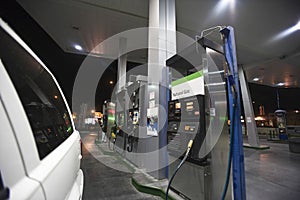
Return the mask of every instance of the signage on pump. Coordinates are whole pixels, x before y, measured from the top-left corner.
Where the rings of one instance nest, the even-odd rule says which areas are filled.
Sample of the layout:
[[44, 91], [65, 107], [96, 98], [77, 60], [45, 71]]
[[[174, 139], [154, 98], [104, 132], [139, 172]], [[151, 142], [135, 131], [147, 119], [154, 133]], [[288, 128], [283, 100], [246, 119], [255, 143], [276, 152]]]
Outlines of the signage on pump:
[[172, 100], [174, 100], [189, 97], [197, 95], [205, 95], [204, 86], [203, 70], [196, 72], [187, 76], [172, 82], [171, 84], [172, 88], [171, 87], [172, 95]]

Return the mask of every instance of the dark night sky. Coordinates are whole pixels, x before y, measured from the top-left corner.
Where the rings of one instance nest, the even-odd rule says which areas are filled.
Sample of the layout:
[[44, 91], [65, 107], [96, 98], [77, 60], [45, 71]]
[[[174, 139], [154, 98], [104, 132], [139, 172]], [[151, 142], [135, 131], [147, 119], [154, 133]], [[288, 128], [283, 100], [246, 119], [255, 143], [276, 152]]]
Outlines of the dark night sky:
[[[273, 87], [256, 84], [249, 84], [250, 94], [251, 92], [252, 100], [255, 102], [253, 106], [254, 110], [254, 111], [257, 115], [259, 112], [259, 105], [263, 105], [265, 109], [265, 112], [268, 113], [274, 112], [277, 108], [277, 89]], [[292, 111], [297, 109], [300, 110], [300, 88], [280, 88], [278, 89], [279, 99], [280, 109], [283, 109], [288, 111]]]
[[[81, 64], [84, 60], [86, 56], [75, 54], [67, 53], [62, 50], [54, 41], [26, 12], [19, 4], [12, 0], [6, 0], [1, 2], [0, 11], [1, 18], [9, 24], [15, 31], [30, 47], [40, 58], [52, 72], [56, 77], [70, 105], [71, 105], [72, 89], [77, 72]], [[259, 113], [258, 108], [262, 104], [265, 108], [266, 113], [273, 112], [277, 109], [276, 93], [276, 89], [271, 87], [254, 84], [250, 84], [249, 86], [253, 102], [254, 100], [254, 111], [257, 115]], [[280, 103], [280, 108], [289, 111], [297, 109], [300, 109], [300, 88], [292, 88], [288, 89], [279, 89]], [[107, 84], [111, 78], [116, 83], [116, 66], [117, 62], [113, 62], [111, 67], [106, 70], [107, 76], [104, 76], [100, 81], [98, 87], [100, 89], [97, 93], [95, 98], [99, 103], [101, 105], [104, 99], [110, 96], [111, 91], [107, 89]], [[134, 67], [137, 63], [132, 63], [129, 67]], [[97, 106], [100, 110], [101, 106]]]

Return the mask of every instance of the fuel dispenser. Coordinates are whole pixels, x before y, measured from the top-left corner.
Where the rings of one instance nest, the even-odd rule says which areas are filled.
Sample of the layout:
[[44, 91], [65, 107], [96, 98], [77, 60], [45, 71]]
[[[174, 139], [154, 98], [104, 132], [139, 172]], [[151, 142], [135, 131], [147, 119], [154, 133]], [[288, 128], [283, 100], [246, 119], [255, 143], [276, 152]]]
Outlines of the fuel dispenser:
[[129, 81], [123, 89], [116, 94], [117, 105], [116, 108], [116, 122], [119, 127], [119, 131], [116, 142], [117, 149], [115, 150], [125, 156], [125, 158], [137, 166], [142, 166], [142, 161], [138, 157], [138, 152], [142, 152], [144, 147], [144, 143], [145, 137], [141, 136], [145, 131], [146, 123], [146, 119], [140, 116], [145, 116], [146, 111], [146, 107], [145, 102], [147, 77], [139, 75], [137, 76], [130, 76]]
[[[139, 128], [140, 108], [141, 103], [140, 101], [143, 92], [141, 88], [143, 83], [143, 81], [141, 77], [138, 78], [136, 77], [131, 76], [131, 80], [132, 84], [128, 85], [127, 90], [127, 98], [129, 98], [127, 114], [128, 115], [127, 124], [127, 133], [125, 133], [126, 137], [126, 144], [127, 158], [130, 157], [129, 153], [133, 152], [137, 152], [138, 145], [139, 139]], [[130, 160], [134, 163], [136, 163], [133, 157], [132, 159], [132, 156]]]
[[[233, 30], [225, 28], [222, 33], [225, 38], [218, 43], [207, 37], [202, 37], [193, 44], [169, 59], [167, 63], [172, 74], [171, 97], [168, 108], [168, 152], [170, 165], [169, 166], [169, 184], [167, 190], [166, 199], [167, 197], [169, 188], [183, 197], [187, 199], [232, 199], [230, 172], [232, 164], [233, 170], [233, 184], [235, 185], [233, 193], [236, 199], [245, 199], [244, 170], [242, 143], [240, 136], [241, 132], [239, 101], [239, 93], [236, 60], [232, 53], [233, 46], [232, 36], [228, 33]], [[230, 116], [231, 126], [229, 130], [228, 123], [228, 116]], [[193, 146], [187, 145], [189, 141], [193, 142]], [[221, 36], [220, 32], [217, 33]]]
[[113, 102], [109, 101], [104, 101], [103, 108], [103, 126], [102, 131], [104, 131], [106, 135], [106, 136], [110, 141], [111, 139], [111, 129], [115, 122], [115, 104]]
[[125, 112], [125, 98], [126, 90], [124, 89], [120, 91], [119, 91], [115, 97], [117, 98], [115, 99], [116, 105], [116, 122], [118, 129], [118, 130], [115, 143], [115, 151], [117, 151], [119, 153], [123, 153], [125, 148], [125, 136], [126, 138], [125, 132], [127, 132], [127, 115], [126, 117], [127, 112]]

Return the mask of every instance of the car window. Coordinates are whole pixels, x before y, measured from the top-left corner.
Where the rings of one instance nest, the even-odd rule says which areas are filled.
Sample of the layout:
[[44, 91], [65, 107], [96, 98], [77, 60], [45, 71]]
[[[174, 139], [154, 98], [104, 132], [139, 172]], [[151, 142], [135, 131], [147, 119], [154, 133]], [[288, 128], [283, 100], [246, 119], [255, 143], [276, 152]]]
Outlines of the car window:
[[7, 71], [16, 89], [28, 118], [33, 134], [38, 151], [40, 159], [42, 159], [46, 156], [70, 136], [73, 130], [69, 114], [59, 91], [52, 77], [27, 51], [14, 40], [1, 28], [0, 31], [0, 52], [1, 60]]

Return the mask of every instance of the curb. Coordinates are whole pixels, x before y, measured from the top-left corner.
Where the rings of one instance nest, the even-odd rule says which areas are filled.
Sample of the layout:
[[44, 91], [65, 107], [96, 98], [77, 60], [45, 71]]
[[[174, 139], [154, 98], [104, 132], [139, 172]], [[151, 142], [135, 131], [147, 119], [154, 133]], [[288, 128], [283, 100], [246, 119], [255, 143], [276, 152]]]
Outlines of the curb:
[[252, 146], [248, 144], [243, 144], [243, 147], [246, 148], [258, 150], [263, 150], [270, 149], [270, 147], [266, 145], [254, 146]]
[[[140, 184], [136, 179], [132, 177], [131, 180], [131, 184], [140, 192], [148, 194], [155, 196], [162, 197], [160, 198], [165, 199], [166, 193], [163, 189], [155, 187], [152, 187]], [[113, 152], [109, 152], [103, 149], [99, 144], [100, 144], [97, 140], [94, 141], [96, 145], [104, 155], [106, 155], [118, 158], [119, 162], [126, 165], [126, 166], [132, 173], [136, 170], [125, 161], [117, 153]], [[176, 198], [175, 198], [169, 194], [168, 197], [169, 200], [176, 200]]]
[[[163, 199], [165, 199], [166, 193], [166, 192], [159, 188], [151, 187], [139, 184], [132, 176], [131, 181], [132, 185], [140, 192], [141, 192], [161, 197]], [[168, 198], [168, 199], [172, 200], [176, 200], [175, 198], [169, 195]]]
[[125, 158], [123, 158], [115, 152], [112, 152], [104, 150], [99, 144], [102, 144], [97, 141], [95, 141], [96, 146], [98, 147], [103, 154], [109, 156], [113, 157], [117, 159], [117, 162], [121, 163], [126, 166], [129, 171], [129, 172], [134, 173], [135, 171], [135, 169], [127, 163], [124, 159]]

